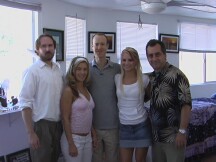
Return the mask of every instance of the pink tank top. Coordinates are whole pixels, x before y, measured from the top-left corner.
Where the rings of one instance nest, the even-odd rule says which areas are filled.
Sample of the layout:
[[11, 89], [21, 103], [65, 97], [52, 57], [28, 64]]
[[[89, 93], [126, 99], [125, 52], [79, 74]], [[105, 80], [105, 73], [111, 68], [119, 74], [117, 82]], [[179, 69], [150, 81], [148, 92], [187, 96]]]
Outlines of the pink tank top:
[[91, 131], [92, 121], [92, 112], [95, 105], [91, 95], [90, 96], [90, 100], [87, 100], [87, 99], [83, 94], [79, 93], [79, 97], [73, 102], [71, 109], [72, 109], [71, 120], [71, 128], [73, 133], [87, 133]]

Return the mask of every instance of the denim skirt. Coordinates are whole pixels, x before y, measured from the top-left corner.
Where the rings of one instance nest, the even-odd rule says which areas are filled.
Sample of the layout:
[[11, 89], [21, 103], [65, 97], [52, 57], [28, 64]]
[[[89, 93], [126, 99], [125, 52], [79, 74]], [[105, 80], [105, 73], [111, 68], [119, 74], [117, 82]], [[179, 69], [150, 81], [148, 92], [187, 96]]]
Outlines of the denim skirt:
[[149, 119], [147, 119], [147, 120], [138, 124], [134, 125], [128, 125], [120, 124], [120, 137], [119, 135], [120, 141], [120, 147], [123, 148], [132, 148], [147, 147], [151, 145], [152, 143], [152, 135], [151, 124]]

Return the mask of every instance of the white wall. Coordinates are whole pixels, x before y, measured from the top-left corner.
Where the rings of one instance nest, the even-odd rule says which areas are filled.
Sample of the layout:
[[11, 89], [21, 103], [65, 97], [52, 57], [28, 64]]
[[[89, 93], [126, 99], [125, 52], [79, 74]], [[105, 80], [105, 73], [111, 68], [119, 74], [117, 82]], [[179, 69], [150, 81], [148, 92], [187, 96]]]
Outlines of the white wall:
[[[190, 21], [195, 22], [216, 24], [215, 20], [202, 19], [187, 17], [179, 16], [157, 15], [149, 15], [144, 13], [132, 12], [121, 11], [111, 10], [92, 8], [87, 8], [78, 6], [65, 2], [58, 0], [42, 0], [42, 10], [39, 14], [39, 33], [42, 33], [42, 28], [46, 27], [47, 28], [59, 29], [64, 30], [64, 20], [65, 16], [75, 17], [77, 13], [78, 18], [86, 19], [87, 25], [87, 31], [97, 31], [116, 32], [116, 21], [137, 22], [138, 20], [138, 16], [140, 13], [143, 23], [158, 24], [159, 29], [159, 33], [178, 34], [178, 21]], [[205, 84], [207, 85], [191, 86], [192, 97], [208, 97], [213, 93], [211, 92], [216, 92], [216, 84]], [[168, 61], [172, 64], [178, 67], [179, 65], [179, 59], [178, 54], [168, 54]], [[91, 61], [94, 55], [87, 53], [87, 45], [86, 48], [86, 57]], [[112, 61], [117, 61], [116, 54], [108, 54], [111, 58]], [[65, 72], [66, 67], [65, 62], [60, 62], [63, 71]], [[86, 40], [87, 38], [87, 32], [86, 34]], [[205, 91], [202, 90], [205, 89]]]
[[26, 132], [22, 118], [21, 112], [15, 112], [15, 113], [0, 115], [0, 156], [9, 154], [15, 152], [16, 152], [29, 147], [27, 134]]

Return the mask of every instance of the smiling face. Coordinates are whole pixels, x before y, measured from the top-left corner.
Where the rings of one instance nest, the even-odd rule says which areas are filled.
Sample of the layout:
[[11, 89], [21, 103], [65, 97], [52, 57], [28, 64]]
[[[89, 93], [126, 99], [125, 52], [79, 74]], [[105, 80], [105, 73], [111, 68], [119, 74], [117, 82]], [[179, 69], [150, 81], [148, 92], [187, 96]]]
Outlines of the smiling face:
[[108, 47], [107, 38], [103, 35], [95, 35], [93, 38], [92, 49], [95, 56], [96, 57], [100, 59], [101, 57], [102, 59], [106, 58], [106, 54]]
[[133, 58], [132, 57], [129, 52], [125, 50], [125, 51], [122, 52], [121, 59], [121, 63], [122, 69], [126, 72], [132, 71], [136, 71], [136, 67], [137, 63], [135, 59]]
[[87, 68], [89, 68], [88, 64], [84, 61], [82, 62], [80, 62], [77, 66], [74, 72], [74, 74], [76, 81], [80, 82], [84, 82], [86, 79], [88, 75], [89, 69]]
[[161, 49], [161, 46], [158, 44], [157, 44], [153, 46], [148, 46], [147, 49], [147, 58], [149, 62], [152, 67], [156, 72], [161, 71], [164, 67], [167, 61], [166, 58], [166, 54], [163, 53]]

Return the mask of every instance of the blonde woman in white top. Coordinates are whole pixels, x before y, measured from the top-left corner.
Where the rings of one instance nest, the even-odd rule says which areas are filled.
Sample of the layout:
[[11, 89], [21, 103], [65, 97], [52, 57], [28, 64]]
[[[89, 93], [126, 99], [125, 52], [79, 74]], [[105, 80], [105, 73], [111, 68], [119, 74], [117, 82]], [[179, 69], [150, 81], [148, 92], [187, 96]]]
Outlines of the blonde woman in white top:
[[150, 96], [150, 88], [149, 79], [147, 75], [143, 75], [138, 53], [134, 48], [128, 47], [122, 51], [121, 58], [121, 74], [117, 74], [115, 77], [116, 91], [118, 99], [118, 103], [120, 123], [120, 154], [121, 162], [132, 162], [133, 157], [133, 153], [135, 153], [136, 162], [145, 162], [148, 149], [152, 142], [151, 127], [147, 112], [144, 106], [144, 101], [148, 100], [148, 96]]

